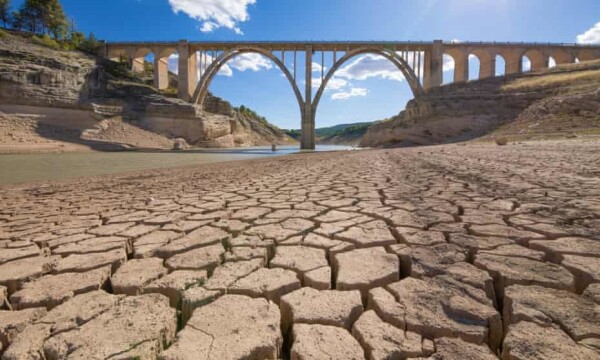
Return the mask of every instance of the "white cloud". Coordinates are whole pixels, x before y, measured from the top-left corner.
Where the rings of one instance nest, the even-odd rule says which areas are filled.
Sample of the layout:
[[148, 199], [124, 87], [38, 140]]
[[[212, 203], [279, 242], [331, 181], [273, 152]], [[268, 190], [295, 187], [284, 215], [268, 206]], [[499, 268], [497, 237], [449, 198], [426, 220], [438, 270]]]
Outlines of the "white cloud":
[[222, 27], [233, 30], [238, 34], [243, 34], [241, 30], [238, 26], [239, 23], [249, 20], [248, 10], [248, 6], [256, 3], [256, 0], [169, 0], [169, 4], [175, 13], [183, 12], [192, 18], [201, 22], [200, 30], [204, 32], [210, 32]]
[[169, 71], [174, 72], [172, 73], [178, 74], [178, 54], [172, 54], [168, 59], [168, 67]]
[[401, 81], [405, 78], [402, 73], [392, 62], [382, 56], [369, 54], [357, 58], [341, 69], [336, 74], [337, 76], [352, 80], [366, 80], [370, 78], [377, 78]]
[[577, 35], [576, 39], [577, 43], [584, 44], [600, 44], [600, 21], [593, 26], [585, 32], [582, 34]]
[[343, 91], [337, 92], [331, 95], [331, 99], [334, 100], [343, 100], [347, 99], [351, 97], [361, 96], [363, 97], [367, 95], [368, 90], [364, 88], [352, 88], [348, 91]]
[[256, 53], [245, 53], [235, 57], [226, 64], [232, 68], [242, 72], [247, 70], [258, 71], [265, 69], [266, 70], [273, 68], [273, 63], [268, 59], [261, 55]]
[[443, 72], [451, 71], [454, 70], [455, 66], [455, 62], [454, 60], [450, 55], [444, 54], [443, 57]]
[[548, 61], [548, 67], [551, 68], [556, 66], [556, 62], [554, 58], [552, 57], [550, 57]]
[[324, 73], [327, 69], [327, 67], [323, 67], [319, 64], [315, 62], [312, 62], [312, 72], [318, 72], [320, 73], [323, 69]]
[[[327, 82], [326, 89], [327, 90], [339, 90], [345, 87], [350, 84], [347, 80], [334, 76]], [[312, 87], [315, 88], [319, 88], [321, 85], [321, 79], [320, 77], [318, 78], [313, 78], [312, 81]]]

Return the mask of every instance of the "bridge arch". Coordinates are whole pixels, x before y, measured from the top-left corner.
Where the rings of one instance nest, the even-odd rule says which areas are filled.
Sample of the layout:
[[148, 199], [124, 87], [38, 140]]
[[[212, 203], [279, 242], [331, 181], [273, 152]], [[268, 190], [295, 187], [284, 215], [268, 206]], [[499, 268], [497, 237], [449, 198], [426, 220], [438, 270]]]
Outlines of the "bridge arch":
[[[313, 125], [314, 123], [319, 103], [326, 88], [328, 83], [338, 70], [351, 59], [359, 55], [372, 54], [381, 56], [387, 59], [401, 71], [408, 83], [414, 96], [416, 97], [423, 94], [423, 88], [415, 71], [411, 69], [407, 62], [393, 50], [383, 50], [380, 48], [361, 48], [351, 51], [346, 52], [342, 57], [335, 62], [322, 81], [312, 102], [312, 114], [311, 114]], [[422, 64], [418, 66], [423, 66]]]
[[494, 72], [494, 76], [504, 76], [506, 73], [506, 61], [505, 57], [501, 54], [495, 54]]
[[[451, 84], [459, 81], [460, 77], [459, 71], [456, 69], [462, 65], [457, 62], [454, 56], [449, 52], [444, 52], [442, 56], [443, 71], [442, 82], [443, 85], [447, 84]], [[451, 64], [452, 71], [446, 71], [445, 66], [447, 64]]]
[[482, 64], [483, 66], [481, 59], [479, 55], [473, 52], [469, 52], [468, 58], [469, 66], [470, 70], [468, 74], [468, 81], [473, 81], [478, 80], [482, 78], [481, 74], [482, 70]]
[[293, 90], [302, 114], [304, 113], [304, 100], [294, 78], [283, 62], [272, 53], [269, 51], [258, 47], [246, 46], [225, 51], [214, 59], [206, 69], [202, 75], [194, 93], [192, 100], [192, 102], [201, 106], [208, 93], [209, 88], [212, 81], [222, 67], [228, 62], [236, 57], [244, 54], [253, 53], [261, 55], [273, 62], [283, 73], [289, 82]]
[[535, 49], [529, 49], [522, 53], [522, 58], [526, 58], [530, 61], [531, 65], [530, 71], [540, 70], [548, 67], [548, 58], [541, 50]]

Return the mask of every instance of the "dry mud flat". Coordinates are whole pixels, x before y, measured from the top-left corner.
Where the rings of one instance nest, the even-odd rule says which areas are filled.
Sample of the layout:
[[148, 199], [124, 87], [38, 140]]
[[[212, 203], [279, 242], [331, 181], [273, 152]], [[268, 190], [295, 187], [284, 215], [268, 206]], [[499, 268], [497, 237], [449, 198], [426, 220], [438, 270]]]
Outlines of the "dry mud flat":
[[571, 141], [530, 143], [505, 146], [461, 145], [329, 154], [308, 154], [261, 160], [76, 180], [51, 184], [0, 188], [0, 350], [3, 359], [362, 359], [430, 358], [437, 359], [600, 359], [600, 142]]

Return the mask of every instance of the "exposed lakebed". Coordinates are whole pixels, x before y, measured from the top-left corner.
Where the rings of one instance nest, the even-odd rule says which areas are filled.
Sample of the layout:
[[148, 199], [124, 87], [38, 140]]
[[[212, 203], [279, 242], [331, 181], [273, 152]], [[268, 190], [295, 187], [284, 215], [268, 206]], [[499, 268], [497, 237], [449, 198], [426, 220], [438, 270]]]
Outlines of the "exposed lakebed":
[[[0, 184], [20, 183], [39, 180], [53, 180], [104, 174], [111, 174], [130, 171], [165, 168], [207, 163], [240, 160], [278, 156], [300, 152], [298, 146], [285, 146], [272, 151], [270, 147], [261, 147], [226, 149], [197, 149], [180, 152], [162, 151], [99, 152], [61, 153], [35, 154], [20, 154], [0, 155]], [[316, 151], [340, 151], [352, 149], [349, 146], [318, 145]]]

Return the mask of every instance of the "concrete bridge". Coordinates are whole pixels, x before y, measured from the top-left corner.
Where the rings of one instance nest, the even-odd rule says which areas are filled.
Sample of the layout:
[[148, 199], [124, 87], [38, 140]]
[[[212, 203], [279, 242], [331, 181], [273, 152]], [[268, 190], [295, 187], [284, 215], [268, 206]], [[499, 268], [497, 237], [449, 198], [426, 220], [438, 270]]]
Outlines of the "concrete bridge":
[[[315, 117], [318, 104], [329, 81], [338, 69], [356, 55], [373, 54], [385, 57], [402, 72], [415, 97], [434, 87], [441, 86], [443, 82], [443, 57], [449, 55], [455, 62], [453, 82], [463, 82], [469, 80], [469, 56], [476, 56], [479, 60], [479, 79], [496, 76], [496, 61], [500, 58], [504, 60], [505, 67], [503, 73], [507, 75], [521, 73], [523, 60], [526, 56], [530, 61], [532, 71], [548, 67], [551, 61], [558, 65], [600, 59], [600, 45], [520, 43], [446, 42], [439, 40], [431, 42], [190, 42], [183, 40], [177, 42], [129, 42], [107, 43], [101, 51], [105, 57], [114, 60], [128, 61], [134, 71], [144, 71], [145, 57], [154, 54], [154, 86], [159, 89], [168, 88], [168, 56], [178, 54], [178, 94], [181, 99], [202, 105], [212, 80], [226, 63], [237, 56], [247, 53], [259, 54], [271, 60], [283, 73], [292, 87], [301, 111], [301, 149], [315, 149]], [[320, 84], [313, 97], [313, 76], [312, 65], [315, 60], [321, 64]], [[332, 66], [325, 68], [325, 54], [333, 59]], [[304, 80], [304, 92], [300, 91], [299, 80]], [[298, 60], [305, 63], [303, 67], [297, 66]], [[297, 67], [305, 72], [301, 75]], [[292, 60], [290, 67], [286, 62]]]

